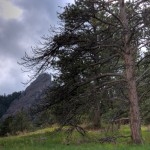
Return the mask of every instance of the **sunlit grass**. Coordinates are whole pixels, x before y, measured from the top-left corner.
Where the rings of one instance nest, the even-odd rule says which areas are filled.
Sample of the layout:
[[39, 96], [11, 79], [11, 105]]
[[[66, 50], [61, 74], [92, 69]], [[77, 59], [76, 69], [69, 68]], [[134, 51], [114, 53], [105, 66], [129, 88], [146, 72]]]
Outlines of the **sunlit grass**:
[[119, 130], [121, 131], [114, 132], [110, 132], [106, 134], [106, 133], [99, 130], [91, 131], [89, 131], [85, 137], [81, 136], [79, 133], [75, 132], [71, 135], [73, 136], [67, 138], [67, 135], [65, 131], [58, 132], [54, 134], [52, 134], [56, 128], [54, 125], [54, 127], [42, 129], [37, 131], [23, 134], [16, 136], [12, 136], [1, 138], [0, 139], [0, 150], [150, 150], [150, 131], [149, 133], [146, 127], [142, 127], [142, 132], [145, 143], [144, 145], [138, 146], [131, 144], [130, 139], [131, 138], [119, 139], [118, 139], [116, 143], [110, 143], [102, 144], [97, 140], [99, 139], [106, 136], [128, 135], [130, 135], [130, 131], [128, 126], [124, 126]]

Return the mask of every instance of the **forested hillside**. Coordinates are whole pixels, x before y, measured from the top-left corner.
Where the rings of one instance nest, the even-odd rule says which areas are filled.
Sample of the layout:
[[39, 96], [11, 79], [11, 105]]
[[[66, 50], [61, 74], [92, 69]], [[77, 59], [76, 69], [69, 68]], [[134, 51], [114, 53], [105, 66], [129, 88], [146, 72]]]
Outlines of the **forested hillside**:
[[22, 92], [15, 92], [9, 95], [5, 96], [5, 95], [0, 97], [0, 101], [1, 107], [0, 112], [1, 110], [0, 121], [0, 135], [3, 136], [8, 134], [15, 134], [19, 131], [30, 130], [41, 125], [47, 124], [52, 122], [50, 116], [47, 112], [42, 113], [42, 115], [37, 109], [39, 104], [40, 105], [44, 105], [45, 94], [47, 89], [53, 86], [53, 82], [51, 81], [51, 77], [48, 73], [44, 73], [40, 75]]
[[14, 93], [7, 95], [0, 95], [0, 118], [3, 116], [13, 101], [20, 98], [21, 94], [21, 92], [14, 92]]

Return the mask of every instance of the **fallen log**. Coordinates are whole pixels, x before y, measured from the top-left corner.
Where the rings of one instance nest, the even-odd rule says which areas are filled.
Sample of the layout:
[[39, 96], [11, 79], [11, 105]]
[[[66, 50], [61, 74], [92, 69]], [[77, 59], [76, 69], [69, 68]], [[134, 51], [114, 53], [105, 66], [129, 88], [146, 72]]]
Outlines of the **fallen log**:
[[110, 137], [106, 137], [98, 139], [99, 142], [102, 143], [116, 143], [116, 140], [119, 138], [128, 138], [132, 136], [112, 136]]

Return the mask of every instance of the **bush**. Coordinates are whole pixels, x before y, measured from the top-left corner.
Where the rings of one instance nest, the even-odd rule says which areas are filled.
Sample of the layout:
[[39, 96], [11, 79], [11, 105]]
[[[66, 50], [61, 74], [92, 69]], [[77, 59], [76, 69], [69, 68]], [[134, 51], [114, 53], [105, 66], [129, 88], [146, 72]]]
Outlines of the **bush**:
[[3, 136], [7, 135], [7, 134], [12, 132], [12, 129], [13, 117], [11, 116], [7, 118], [1, 123], [0, 128], [0, 135]]
[[0, 134], [1, 136], [5, 136], [9, 134], [16, 134], [18, 132], [22, 132], [31, 130], [33, 126], [32, 127], [32, 123], [30, 117], [27, 115], [28, 114], [22, 111], [18, 112], [15, 116], [11, 117], [13, 116], [7, 118], [1, 123], [0, 128]]
[[21, 111], [17, 113], [13, 120], [12, 125], [12, 134], [15, 134], [19, 131], [24, 132], [22, 131], [27, 131], [31, 130], [33, 126], [32, 125], [31, 119], [28, 114], [22, 111]]
[[53, 124], [56, 123], [56, 118], [55, 120], [54, 114], [53, 116], [50, 110], [46, 110], [42, 112], [37, 115], [34, 120], [34, 125], [37, 127], [45, 127]]

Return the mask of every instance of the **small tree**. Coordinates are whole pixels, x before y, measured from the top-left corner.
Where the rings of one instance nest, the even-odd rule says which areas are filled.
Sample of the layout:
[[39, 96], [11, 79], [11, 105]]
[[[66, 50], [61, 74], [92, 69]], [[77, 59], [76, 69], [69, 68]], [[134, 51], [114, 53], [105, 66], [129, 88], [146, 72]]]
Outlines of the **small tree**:
[[31, 119], [27, 113], [22, 110], [20, 112], [16, 112], [18, 113], [14, 116], [12, 123], [12, 128], [11, 126], [12, 130], [11, 132], [14, 134], [16, 134], [18, 132], [28, 131], [32, 129], [33, 126], [32, 125]]
[[13, 117], [9, 116], [11, 117], [7, 117], [0, 125], [0, 135], [2, 136], [6, 136], [7, 134], [11, 134], [12, 132], [12, 127]]

